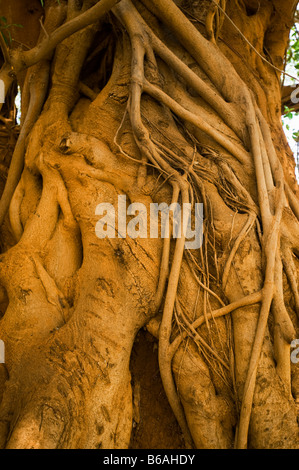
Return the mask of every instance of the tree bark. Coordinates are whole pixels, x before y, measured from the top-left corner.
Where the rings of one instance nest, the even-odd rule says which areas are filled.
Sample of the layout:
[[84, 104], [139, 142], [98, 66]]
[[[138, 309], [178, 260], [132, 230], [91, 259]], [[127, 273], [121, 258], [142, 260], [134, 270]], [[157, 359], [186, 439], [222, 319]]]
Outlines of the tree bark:
[[[281, 123], [281, 72], [296, 5], [296, 1], [279, 1], [99, 0], [45, 0], [44, 10], [37, 0], [24, 2], [20, 11], [17, 0], [7, 4], [0, 0], [0, 11], [9, 24], [23, 23], [23, 28], [12, 27], [13, 42], [2, 45], [3, 65], [0, 78], [6, 74], [22, 89], [22, 114], [19, 134], [13, 131], [15, 86], [7, 87], [7, 100], [1, 112], [0, 144], [12, 136], [12, 160], [4, 162], [8, 172], [0, 203], [0, 220], [2, 224], [2, 252], [0, 258], [0, 337], [5, 343], [6, 363], [0, 365], [0, 447], [5, 448], [109, 448], [148, 447], [146, 433], [137, 441], [142, 416], [147, 416], [149, 428], [158, 406], [154, 403], [159, 399], [137, 384], [138, 365], [131, 352], [139, 349], [145, 369], [152, 359], [141, 353], [149, 346], [135, 343], [151, 336], [158, 350], [159, 373], [171, 411], [166, 406], [161, 421], [178, 423], [177, 433], [185, 448], [298, 448], [299, 368], [290, 362], [291, 341], [298, 337], [299, 200], [293, 160]], [[119, 237], [121, 222], [117, 214], [115, 238], [98, 239], [95, 230], [97, 222], [96, 207], [103, 202], [117, 207], [120, 194], [126, 196], [127, 204], [142, 203], [150, 214], [150, 203], [204, 204], [204, 235], [201, 249], [185, 250], [185, 239]], [[164, 447], [170, 446], [165, 430], [160, 432]], [[149, 375], [143, 381], [151, 384]]]

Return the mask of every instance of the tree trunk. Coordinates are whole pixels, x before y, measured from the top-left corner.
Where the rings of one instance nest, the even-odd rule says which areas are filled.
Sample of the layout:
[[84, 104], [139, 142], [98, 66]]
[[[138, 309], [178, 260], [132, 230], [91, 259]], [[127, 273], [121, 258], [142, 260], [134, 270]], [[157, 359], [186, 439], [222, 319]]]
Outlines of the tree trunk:
[[[281, 72], [296, 5], [296, 0], [199, 0], [45, 0], [43, 9], [38, 0], [0, 2], [0, 12], [11, 26], [12, 41], [2, 41], [2, 65], [0, 77], [6, 84], [6, 101], [2, 108], [0, 143], [3, 153], [1, 169], [3, 186], [0, 211], [2, 253], [0, 259], [0, 337], [5, 345], [5, 364], [0, 364], [0, 447], [5, 448], [122, 448], [133, 447], [260, 448], [298, 448], [299, 368], [290, 362], [290, 343], [298, 337], [299, 201], [293, 158], [281, 125]], [[110, 203], [117, 209], [121, 196], [127, 196], [124, 212], [131, 203], [143, 203], [149, 215], [151, 203], [202, 203], [204, 208], [203, 243], [199, 249], [185, 249], [185, 238], [135, 238], [121, 234], [121, 212], [116, 213], [116, 237], [97, 238], [97, 205]], [[18, 83], [22, 92], [21, 130], [15, 129], [14, 100]]]

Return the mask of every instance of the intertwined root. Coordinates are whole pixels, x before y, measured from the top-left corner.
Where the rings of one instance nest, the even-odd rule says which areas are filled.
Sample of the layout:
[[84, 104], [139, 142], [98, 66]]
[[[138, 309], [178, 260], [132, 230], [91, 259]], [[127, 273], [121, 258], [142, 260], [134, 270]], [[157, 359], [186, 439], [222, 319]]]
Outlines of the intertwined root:
[[[0, 224], [10, 206], [10, 221], [17, 242], [30, 244], [37, 231], [41, 235], [37, 245], [42, 250], [43, 238], [50, 238], [61, 210], [67, 228], [76, 232], [78, 228], [68, 197], [68, 192], [59, 171], [50, 161], [44, 162], [40, 132], [44, 128], [54, 130], [56, 151], [71, 158], [81, 174], [112, 185], [134, 197], [141, 196], [149, 179], [148, 168], [153, 169], [172, 189], [172, 202], [190, 203], [202, 202], [210, 220], [205, 221], [205, 241], [197, 256], [190, 252], [185, 253], [185, 237], [178, 238], [171, 254], [171, 238], [165, 238], [161, 257], [159, 278], [153, 310], [155, 315], [163, 304], [162, 317], [157, 316], [148, 327], [158, 335], [160, 372], [167, 397], [184, 434], [187, 446], [206, 445], [190, 416], [195, 410], [188, 408], [187, 392], [178, 386], [179, 369], [178, 358], [182, 353], [182, 346], [191, 341], [212, 365], [218, 362], [217, 372], [225, 383], [228, 374], [233, 383], [236, 403], [241, 398], [235, 444], [236, 448], [246, 448], [260, 358], [269, 324], [269, 314], [273, 316], [273, 338], [276, 373], [289, 399], [291, 395], [290, 343], [296, 334], [284, 302], [283, 277], [284, 271], [294, 295], [297, 312], [299, 308], [298, 283], [293, 253], [298, 254], [298, 245], [290, 233], [298, 231], [299, 209], [298, 202], [285, 180], [282, 166], [275, 150], [269, 126], [257, 105], [255, 98], [229, 61], [216, 46], [226, 1], [214, 2], [206, 18], [207, 41], [172, 0], [143, 0], [134, 6], [131, 0], [111, 1], [103, 0], [81, 14], [68, 9], [68, 22], [56, 29], [63, 20], [58, 14], [56, 23], [51, 20], [50, 35], [31, 51], [13, 55], [12, 62], [17, 69], [35, 64], [28, 73], [26, 87], [29, 98], [20, 136], [14, 154], [5, 190], [0, 203]], [[130, 86], [125, 112], [110, 145], [138, 171], [129, 173], [125, 182], [118, 174], [117, 158], [95, 138], [89, 138], [81, 133], [73, 133], [68, 118], [73, 105], [73, 90], [78, 82], [87, 52], [98, 26], [67, 36], [100, 19], [109, 8], [130, 39], [131, 51]], [[198, 329], [204, 324], [210, 332], [210, 324], [219, 318], [247, 308], [259, 304], [259, 314], [250, 324], [254, 331], [247, 358], [248, 365], [242, 385], [236, 383], [234, 350], [231, 342], [229, 357], [224, 358], [203, 338]], [[225, 295], [231, 300], [231, 280], [237, 271], [235, 263], [237, 254], [258, 232], [263, 273], [262, 285], [225, 305]], [[47, 214], [47, 233], [40, 233], [38, 217], [33, 217], [24, 228], [20, 218], [20, 209], [29, 173], [44, 178], [39, 212]], [[181, 301], [178, 291], [185, 257], [192, 277], [203, 297], [202, 315], [193, 317]], [[186, 64], [182, 55], [173, 52], [154, 29], [153, 15], [173, 34], [196, 63], [196, 72]], [[58, 304], [67, 302], [37, 257], [34, 266], [47, 294], [48, 302], [61, 310]], [[172, 125], [184, 145], [180, 149], [155, 121], [147, 118], [144, 110], [147, 106], [157, 115]], [[128, 115], [134, 142], [139, 150], [141, 158], [129, 156], [119, 141]], [[49, 85], [50, 55], [57, 45], [56, 63], [46, 108], [40, 116]], [[63, 60], [64, 50], [58, 47], [62, 40], [71, 48], [79, 37], [81, 46], [69, 56], [67, 64]], [[256, 182], [254, 191], [242, 182], [241, 173], [247, 172]], [[26, 139], [29, 134], [30, 139], [22, 178]], [[217, 150], [201, 142], [202, 136], [208, 137]], [[224, 447], [230, 445], [222, 435], [217, 442]], [[115, 60], [115, 73], [119, 73], [121, 61], [119, 57]], [[94, 93], [82, 85], [83, 92], [94, 99]], [[200, 97], [193, 102], [190, 89]], [[205, 366], [198, 357], [198, 368], [205, 370]], [[172, 75], [175, 86], [164, 80]], [[192, 362], [186, 360], [186, 377]], [[211, 299], [218, 305], [211, 309]], [[212, 110], [208, 115], [205, 111], [205, 106]], [[46, 207], [50, 200], [52, 213]], [[209, 271], [213, 259], [213, 274]], [[55, 121], [58, 114], [61, 126]], [[131, 189], [136, 180], [136, 191]], [[60, 135], [60, 126], [66, 135]]]
[[[145, 23], [129, 0], [125, 0], [115, 9], [130, 36], [132, 47], [132, 81], [129, 111], [135, 139], [145, 160], [154, 164], [178, 184], [182, 195], [182, 202], [188, 201], [188, 192], [192, 193], [191, 200], [195, 198], [193, 187], [197, 186], [198, 176], [193, 164], [186, 169], [184, 178], [177, 174], [176, 168], [180, 167], [181, 162], [165, 150], [163, 156], [168, 156], [168, 162], [160, 158], [159, 149], [150, 139], [147, 131], [142, 123], [140, 109], [141, 93], [146, 93], [162, 103], [184, 122], [191, 124], [207, 134], [244, 165], [254, 165], [258, 192], [258, 208], [255, 208], [250, 195], [243, 190], [244, 198], [244, 209], [249, 215], [248, 220], [239, 234], [232, 249], [223, 272], [222, 282], [225, 289], [233, 260], [240, 245], [255, 224], [258, 215], [262, 224], [262, 249], [265, 260], [265, 277], [262, 291], [242, 300], [243, 304], [260, 302], [261, 306], [258, 324], [250, 360], [243, 396], [236, 445], [239, 449], [246, 447], [257, 370], [272, 302], [276, 327], [274, 340], [277, 369], [288, 390], [290, 385], [289, 355], [289, 344], [295, 332], [284, 306], [280, 238], [283, 210], [287, 203], [284, 187], [284, 179], [283, 170], [275, 151], [268, 126], [258, 109], [252, 96], [231, 65], [212, 44], [208, 43], [186, 19], [179, 9], [171, 1], [163, 2], [157, 0], [147, 5], [175, 34], [208, 75], [219, 92], [219, 97], [174, 55], [166, 48]], [[199, 117], [186, 109], [163, 91], [157, 84], [152, 84], [144, 77], [144, 60], [145, 54], [152, 64], [157, 62], [152, 59], [154, 53], [159, 56], [169, 65], [173, 67], [198, 94], [217, 112], [223, 104], [223, 99], [246, 107], [245, 123], [250, 141], [250, 147], [253, 163], [249, 154]], [[167, 395], [188, 442], [191, 438], [188, 434], [171, 372], [171, 351], [174, 345], [170, 343], [172, 319], [183, 252], [183, 240], [179, 240], [173, 257], [159, 335], [159, 358], [161, 375]], [[221, 86], [221, 71], [225, 66], [231, 73], [231, 86]], [[241, 186], [233, 171], [227, 178], [231, 187]], [[230, 112], [221, 115], [226, 125], [231, 126]], [[187, 323], [186, 327], [192, 337], [196, 336], [195, 328]], [[206, 20], [211, 30], [211, 18], [218, 9], [213, 10]], [[223, 308], [223, 314], [233, 311], [235, 307]], [[231, 128], [236, 132], [236, 125]]]

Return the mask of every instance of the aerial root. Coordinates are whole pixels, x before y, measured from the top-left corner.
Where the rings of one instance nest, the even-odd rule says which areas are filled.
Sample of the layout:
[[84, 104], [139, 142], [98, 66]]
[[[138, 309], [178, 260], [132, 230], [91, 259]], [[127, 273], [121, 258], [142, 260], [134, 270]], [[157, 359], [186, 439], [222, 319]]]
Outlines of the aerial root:
[[35, 267], [38, 276], [42, 284], [45, 291], [47, 300], [51, 305], [55, 306], [58, 311], [60, 312], [62, 321], [64, 323], [66, 322], [65, 313], [65, 309], [68, 305], [64, 296], [62, 292], [58, 288], [54, 280], [48, 273], [37, 256], [33, 257], [30, 257]]
[[193, 338], [194, 342], [198, 342], [217, 359], [217, 361], [221, 364], [229, 371], [230, 369], [229, 365], [221, 358], [217, 352], [213, 350], [199, 334], [194, 327], [189, 321], [183, 311], [178, 300], [176, 298], [176, 308], [179, 314], [183, 320], [184, 324], [188, 331], [188, 336], [191, 332], [192, 340]]
[[240, 232], [238, 236], [230, 253], [223, 272], [222, 282], [222, 286], [223, 290], [225, 290], [228, 280], [229, 273], [230, 271], [231, 265], [240, 246], [254, 225], [256, 220], [256, 214], [252, 213], [248, 214], [248, 219], [243, 228]]
[[[60, 216], [59, 209], [60, 207], [63, 218], [63, 223], [66, 229], [75, 232], [78, 230], [78, 225], [73, 215], [68, 197], [68, 193], [61, 175], [58, 170], [54, 168], [44, 161], [44, 156], [40, 152], [37, 163], [37, 167], [43, 179], [43, 187], [41, 197], [36, 211], [33, 217], [28, 220], [24, 228], [20, 241], [22, 243], [33, 243], [36, 251], [39, 248], [43, 250], [46, 242], [52, 237]], [[45, 214], [44, 218], [41, 214]]]
[[40, 61], [49, 58], [55, 49], [62, 41], [78, 31], [98, 21], [114, 7], [120, 0], [102, 0], [98, 2], [92, 7], [63, 24], [45, 37], [42, 42], [32, 49], [28, 51], [19, 51], [12, 53], [10, 59], [15, 70], [20, 71], [36, 64]]
[[[26, 140], [38, 119], [41, 113], [44, 102], [48, 91], [48, 87], [50, 72], [50, 66], [49, 57], [42, 56], [35, 62], [28, 64], [25, 69], [32, 65], [27, 71], [26, 77], [23, 89], [22, 102], [22, 109], [21, 130], [13, 153], [6, 183], [0, 202], [0, 226], [2, 225], [23, 170], [26, 147]], [[57, 14], [56, 9], [50, 9], [45, 21], [45, 26], [48, 32], [54, 32], [60, 25], [63, 20], [64, 15], [62, 11], [62, 7], [58, 7], [59, 13]], [[13, 52], [8, 58], [10, 66], [14, 66], [14, 70], [18, 71], [18, 65], [14, 62], [14, 58], [19, 57], [16, 59], [18, 64], [26, 64], [22, 60], [23, 54], [32, 54], [32, 51], [40, 50], [41, 42], [44, 35], [40, 34], [37, 46], [33, 49], [25, 52], [18, 50]]]
[[221, 133], [199, 116], [192, 113], [183, 107], [159, 88], [145, 80], [144, 83], [143, 90], [159, 102], [161, 102], [177, 115], [177, 116], [195, 126], [214, 139], [219, 144], [237, 159], [240, 163], [245, 164], [249, 161], [249, 154], [240, 146], [236, 143], [234, 143], [223, 134]]
[[[284, 178], [281, 166], [275, 151], [268, 125], [258, 109], [250, 93], [244, 91], [247, 109], [246, 122], [256, 176], [258, 193], [258, 208], [232, 172], [225, 168], [227, 178], [233, 188], [230, 197], [235, 193], [241, 196], [243, 206], [248, 215], [248, 220], [236, 239], [224, 269], [222, 282], [225, 289], [228, 279], [231, 265], [240, 246], [260, 216], [262, 227], [260, 232], [265, 264], [265, 277], [263, 290], [231, 306], [224, 307], [208, 316], [209, 319], [224, 315], [243, 305], [250, 305], [260, 302], [261, 306], [257, 329], [249, 364], [236, 439], [236, 447], [243, 448], [247, 447], [248, 432], [257, 370], [270, 310], [273, 302], [273, 309], [276, 320], [275, 351], [278, 361], [277, 371], [288, 388], [290, 383], [288, 369], [283, 377], [282, 371], [287, 355], [286, 345], [293, 334], [293, 328], [284, 304], [281, 292], [281, 267], [277, 259], [279, 246], [282, 212], [285, 205]], [[251, 157], [246, 150], [210, 126], [199, 117], [187, 110], [155, 84], [149, 82], [144, 75], [144, 61], [146, 54], [146, 47], [152, 50], [177, 72], [216, 110], [224, 100], [186, 66], [156, 37], [133, 6], [129, 0], [123, 0], [121, 4], [114, 9], [118, 12], [130, 36], [132, 47], [132, 81], [129, 105], [128, 109], [136, 142], [140, 150], [143, 163], [150, 162], [172, 183], [176, 182], [183, 200], [193, 200], [195, 191], [193, 184], [197, 185], [199, 179], [191, 164], [186, 174], [192, 178], [190, 194], [182, 182], [182, 177], [173, 167], [174, 162], [178, 163], [181, 157], [171, 155], [171, 151], [163, 148], [162, 144], [151, 139], [148, 132], [141, 119], [140, 105], [142, 93], [146, 93], [170, 110], [180, 119], [195, 126], [212, 138], [243, 164], [248, 165]], [[186, 430], [186, 423], [176, 390], [171, 371], [171, 360], [181, 342], [187, 335], [187, 331], [170, 343], [173, 313], [176, 297], [177, 285], [183, 253], [183, 244], [177, 240], [169, 277], [169, 281], [161, 324], [159, 330], [159, 362], [162, 380], [170, 403], [182, 428]], [[175, 29], [179, 38], [200, 65], [204, 57], [210, 56], [205, 40], [199, 36], [196, 50], [190, 51], [191, 45], [188, 32], [183, 27], [186, 21], [179, 12], [175, 17], [171, 12], [179, 9], [167, 0], [167, 14], [162, 14], [163, 8], [160, 0], [155, 0], [153, 6], [161, 17], [171, 29]], [[159, 285], [159, 306], [167, 271], [166, 266], [169, 255], [169, 239], [164, 245], [160, 278], [164, 280]], [[195, 325], [191, 325], [182, 315], [187, 330], [200, 342], [199, 336], [195, 329], [207, 320], [207, 312]], [[231, 110], [225, 109], [226, 123], [240, 137], [239, 129], [230, 120]], [[207, 23], [208, 29], [212, 32], [216, 10], [212, 10]], [[208, 284], [201, 282], [193, 268], [193, 273], [199, 284], [207, 292], [211, 293]], [[298, 217], [299, 210], [292, 197], [289, 193], [293, 210]], [[142, 181], [147, 177], [143, 166]], [[294, 287], [296, 280], [289, 274]], [[151, 10], [152, 8], [146, 0], [145, 4]], [[210, 75], [213, 68], [213, 64], [210, 71], [204, 70]], [[299, 300], [297, 291], [297, 305]], [[158, 331], [157, 326], [153, 330]]]
[[[259, 121], [253, 103], [248, 110], [247, 119], [247, 123], [251, 141], [252, 150], [255, 166], [258, 191], [258, 195], [263, 229], [263, 250], [266, 262], [263, 295], [256, 333], [252, 349], [244, 390], [241, 408], [238, 430], [236, 437], [236, 446], [239, 450], [247, 448], [248, 432], [251, 414], [258, 366], [271, 306], [275, 295], [281, 295], [276, 293], [276, 283], [280, 268], [277, 264], [277, 251], [280, 247], [280, 231], [283, 209], [285, 205], [284, 188], [284, 177], [281, 166], [274, 160], [278, 160], [276, 153], [269, 156], [271, 150], [267, 153], [270, 163], [275, 184], [275, 213], [272, 215], [267, 184], [268, 180], [265, 175], [266, 168], [264, 159], [266, 155], [262, 156], [261, 136], [268, 136], [265, 124], [260, 117]], [[276, 334], [276, 338], [279, 342], [276, 349], [278, 353], [281, 349], [280, 338]], [[285, 358], [285, 349], [282, 356]], [[260, 122], [263, 125], [259, 127]]]
[[280, 247], [278, 246], [277, 251], [275, 269], [275, 281], [276, 289], [274, 294], [272, 310], [273, 310], [274, 322], [274, 353], [276, 361], [276, 370], [289, 395], [291, 395], [291, 379], [290, 356], [290, 344], [296, 335], [294, 327], [285, 306], [283, 290], [283, 268], [281, 258]]
[[[166, 284], [167, 278], [169, 274], [170, 250], [171, 230], [169, 226], [169, 232], [168, 236], [163, 239], [163, 246], [160, 267], [159, 281], [156, 294], [155, 305], [155, 311], [157, 312], [160, 307], [162, 302]], [[177, 203], [179, 198], [180, 190], [179, 186], [177, 182], [172, 182], [173, 188], [172, 204]]]
[[5, 187], [0, 202], [0, 226], [2, 225], [10, 204], [12, 198], [21, 176], [23, 170], [26, 145], [26, 139], [38, 118], [42, 109], [47, 90], [49, 77], [49, 64], [42, 64], [37, 67], [39, 73], [35, 75], [30, 85], [30, 98], [28, 111], [14, 150]]
[[[263, 291], [259, 291], [259, 292], [249, 295], [241, 299], [212, 312], [209, 314], [207, 314], [209, 320], [214, 318], [215, 319], [227, 315], [240, 308], [260, 303], [263, 297]], [[180, 345], [186, 336], [186, 333], [183, 334], [174, 339], [170, 347], [170, 354], [172, 358]], [[192, 324], [192, 327], [194, 330], [200, 327], [205, 321], [204, 315], [195, 320]]]
[[[208, 37], [214, 44], [216, 44], [224, 19], [223, 11], [225, 11], [226, 0], [214, 0], [214, 5], [212, 5], [207, 15], [206, 20], [206, 29]], [[218, 5], [220, 5], [221, 9], [218, 8]]]
[[282, 242], [282, 259], [284, 270], [285, 272], [294, 297], [295, 307], [296, 312], [299, 319], [299, 301], [298, 280], [297, 271], [294, 260], [294, 256], [290, 247], [287, 246], [287, 244]]

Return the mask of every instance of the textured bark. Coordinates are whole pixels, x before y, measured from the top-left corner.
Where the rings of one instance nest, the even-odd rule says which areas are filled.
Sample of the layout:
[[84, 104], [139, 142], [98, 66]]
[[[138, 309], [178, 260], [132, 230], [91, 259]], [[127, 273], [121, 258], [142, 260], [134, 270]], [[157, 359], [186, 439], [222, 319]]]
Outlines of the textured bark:
[[[299, 205], [293, 158], [282, 129], [280, 72], [295, 12], [296, 1], [125, 0], [113, 1], [45, 0], [45, 10], [37, 0], [0, 2], [1, 15], [25, 28], [12, 27], [13, 42], [3, 52], [1, 75], [14, 83], [9, 89], [1, 120], [2, 179], [6, 182], [0, 203], [1, 238], [0, 275], [0, 337], [6, 346], [6, 364], [0, 366], [0, 447], [5, 448], [118, 448], [155, 446], [210, 448], [298, 448], [299, 368], [290, 363], [290, 343], [299, 333], [298, 257], [299, 253]], [[126, 194], [128, 203], [177, 202], [204, 203], [204, 242], [200, 250], [184, 250], [184, 239], [96, 238], [96, 206], [102, 202], [116, 205], [120, 194]], [[154, 405], [162, 391], [151, 376], [150, 364], [158, 355], [165, 405]], [[14, 100], [17, 82], [23, 95], [20, 133], [14, 126]], [[157, 412], [163, 412], [159, 429], [160, 445], [152, 435]], [[153, 356], [147, 358], [149, 336], [155, 345]], [[177, 440], [167, 431], [166, 424], [176, 430]], [[153, 379], [153, 397], [148, 390]], [[246, 43], [240, 30], [255, 49]], [[140, 372], [144, 362], [145, 378]]]

